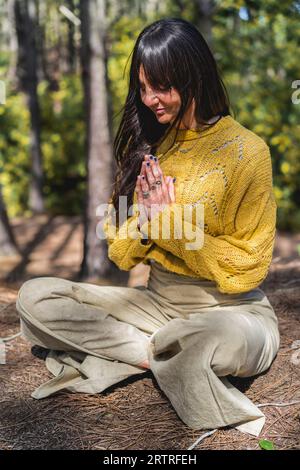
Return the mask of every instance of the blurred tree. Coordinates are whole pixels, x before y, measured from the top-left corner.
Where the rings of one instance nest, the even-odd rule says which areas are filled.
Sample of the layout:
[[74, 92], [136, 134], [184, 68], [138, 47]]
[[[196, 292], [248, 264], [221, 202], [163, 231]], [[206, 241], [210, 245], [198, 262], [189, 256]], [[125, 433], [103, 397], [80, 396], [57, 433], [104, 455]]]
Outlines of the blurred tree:
[[299, 46], [300, 42], [300, 1], [283, 0], [280, 4], [274, 0], [261, 1], [247, 0], [224, 0], [218, 2], [218, 7], [213, 19], [213, 32], [215, 56], [222, 72], [228, 89], [236, 119], [265, 140], [270, 147], [272, 157], [274, 190], [278, 206], [277, 217], [278, 227], [284, 230], [300, 231], [300, 105], [293, 101], [292, 96], [294, 91], [292, 87], [293, 82], [300, 78]]
[[195, 5], [195, 24], [198, 28], [201, 33], [204, 37], [210, 47], [212, 47], [213, 38], [212, 37], [212, 19], [216, 9], [216, 1], [212, 0], [196, 0]]
[[[125, 100], [128, 87], [128, 74], [123, 74], [137, 36], [145, 25], [164, 17], [182, 17], [194, 23], [207, 39], [211, 35], [212, 40], [211, 47], [229, 92], [233, 110], [238, 121], [263, 138], [271, 148], [274, 180], [274, 190], [278, 206], [277, 228], [296, 231], [300, 231], [300, 105], [292, 98], [300, 87], [296, 84], [300, 77], [299, 47], [300, 41], [300, 0], [283, 0], [279, 3], [275, 0], [169, 0], [144, 2], [140, 0], [105, 0], [105, 33], [103, 37], [104, 60], [108, 71], [104, 75], [108, 127], [113, 127], [110, 136], [116, 132], [118, 125], [118, 115]], [[45, 207], [55, 213], [81, 213], [86, 173], [83, 146], [84, 133], [83, 96], [77, 67], [70, 75], [72, 59], [72, 35], [75, 40], [75, 53], [79, 48], [79, 28], [75, 25], [75, 34], [67, 17], [60, 7], [65, 7], [79, 17], [79, 0], [34, 0], [36, 6], [35, 23], [38, 32], [37, 65], [38, 92], [41, 109], [41, 143], [43, 156]], [[21, 95], [13, 86], [14, 55], [16, 34], [13, 27], [11, 6], [17, 0], [0, 0], [0, 79], [7, 80], [7, 105], [0, 109], [0, 163], [2, 170], [3, 195], [9, 215], [28, 214], [29, 162], [28, 155], [33, 142], [28, 140], [31, 119]], [[115, 159], [111, 158], [108, 164], [111, 178], [115, 169]], [[24, 5], [32, 2], [28, 0], [20, 3]]]
[[9, 57], [8, 80], [15, 84], [15, 80], [17, 71], [17, 63], [16, 59], [17, 55], [17, 41], [15, 25], [14, 6], [14, 0], [7, 0], [7, 5], [6, 3], [7, 11], [8, 26], [9, 44], [9, 53], [10, 51]]
[[81, 10], [81, 22], [82, 46], [81, 53], [86, 115], [86, 121], [87, 137], [86, 142], [87, 176], [87, 188], [84, 224], [85, 228], [84, 243], [84, 255], [81, 270], [81, 277], [105, 276], [117, 268], [107, 259], [107, 241], [97, 238], [96, 229], [98, 222], [97, 209], [100, 204], [106, 204], [111, 194], [110, 186], [112, 179], [112, 161], [111, 130], [108, 107], [107, 72], [107, 52], [105, 47], [106, 25], [106, 0], [81, 0], [80, 4]]
[[44, 212], [43, 187], [43, 174], [40, 135], [40, 112], [37, 91], [37, 85], [38, 81], [37, 72], [37, 48], [36, 44], [37, 24], [37, 17], [36, 2], [33, 0], [15, 0], [15, 17], [18, 42], [18, 71], [21, 88], [26, 94], [30, 117], [31, 130], [30, 134], [31, 140], [30, 144], [31, 162], [31, 180], [29, 194], [29, 207], [34, 213]]
[[[75, 37], [74, 39], [75, 33], [75, 26], [73, 22], [69, 20], [68, 21], [68, 62], [67, 60], [68, 66], [68, 73], [74, 73], [76, 69], [76, 56]], [[74, 0], [67, 0], [67, 5], [70, 11], [73, 12], [75, 8], [75, 4]]]
[[14, 255], [20, 252], [18, 248], [11, 228], [9, 222], [4, 201], [2, 195], [2, 186], [0, 183], [0, 257], [3, 256]]

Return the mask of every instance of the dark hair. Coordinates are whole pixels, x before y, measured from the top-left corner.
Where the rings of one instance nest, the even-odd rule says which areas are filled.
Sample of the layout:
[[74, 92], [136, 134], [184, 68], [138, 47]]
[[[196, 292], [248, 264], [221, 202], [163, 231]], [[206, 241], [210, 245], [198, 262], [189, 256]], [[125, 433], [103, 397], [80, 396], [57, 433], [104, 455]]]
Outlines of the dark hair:
[[[127, 196], [127, 208], [132, 205], [137, 176], [140, 171], [142, 162], [145, 154], [155, 153], [156, 149], [173, 128], [178, 129], [178, 125], [194, 97], [195, 99], [195, 119], [201, 125], [205, 125], [207, 120], [217, 115], [225, 116], [230, 115], [228, 95], [212, 53], [202, 35], [192, 23], [179, 18], [167, 18], [156, 21], [149, 25], [139, 34], [132, 52], [132, 59], [130, 73], [129, 89], [125, 104], [121, 111], [124, 110], [122, 117], [114, 142], [114, 154], [117, 165], [117, 170], [112, 198], [112, 202], [116, 211], [117, 223], [119, 218], [118, 209], [120, 195]], [[181, 107], [172, 125], [159, 123], [154, 114], [141, 100], [140, 94], [139, 71], [142, 64], [146, 78], [153, 88], [173, 86], [179, 93], [181, 100]]]

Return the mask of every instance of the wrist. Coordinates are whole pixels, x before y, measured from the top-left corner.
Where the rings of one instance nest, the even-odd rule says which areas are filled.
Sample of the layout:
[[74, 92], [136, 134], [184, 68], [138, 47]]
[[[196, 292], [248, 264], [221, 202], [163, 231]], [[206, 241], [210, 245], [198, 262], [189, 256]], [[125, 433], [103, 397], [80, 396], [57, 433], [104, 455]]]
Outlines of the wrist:
[[148, 237], [148, 235], [141, 231], [141, 225], [139, 221], [137, 224], [137, 228], [138, 230], [141, 234], [142, 235], [141, 242], [143, 245], [147, 245], [151, 243], [151, 241]]

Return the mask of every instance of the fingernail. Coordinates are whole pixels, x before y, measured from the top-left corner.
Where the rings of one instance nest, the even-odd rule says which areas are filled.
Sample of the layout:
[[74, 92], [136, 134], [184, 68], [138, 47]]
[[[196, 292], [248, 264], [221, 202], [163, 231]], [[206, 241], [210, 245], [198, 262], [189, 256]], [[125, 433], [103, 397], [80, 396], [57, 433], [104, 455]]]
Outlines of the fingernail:
[[145, 179], [145, 177], [146, 176], [142, 175], [142, 179]]
[[154, 158], [154, 156], [152, 155], [150, 155], [150, 159], [153, 160]]
[[154, 161], [156, 162], [158, 160], [157, 157], [154, 157]]
[[174, 177], [173, 180], [174, 183], [176, 181], [176, 177]]
[[150, 166], [150, 162], [148, 162], [145, 164], [149, 167]]

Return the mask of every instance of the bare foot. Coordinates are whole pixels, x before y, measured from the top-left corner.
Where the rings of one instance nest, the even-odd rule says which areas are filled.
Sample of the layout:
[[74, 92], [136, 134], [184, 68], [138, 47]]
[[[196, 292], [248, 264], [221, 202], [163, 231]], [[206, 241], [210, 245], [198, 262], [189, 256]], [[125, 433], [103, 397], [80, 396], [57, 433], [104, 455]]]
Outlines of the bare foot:
[[147, 360], [143, 362], [138, 365], [139, 367], [148, 368], [149, 370], [150, 366], [149, 361]]

